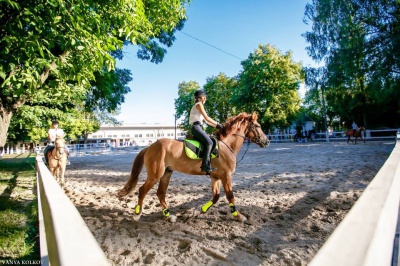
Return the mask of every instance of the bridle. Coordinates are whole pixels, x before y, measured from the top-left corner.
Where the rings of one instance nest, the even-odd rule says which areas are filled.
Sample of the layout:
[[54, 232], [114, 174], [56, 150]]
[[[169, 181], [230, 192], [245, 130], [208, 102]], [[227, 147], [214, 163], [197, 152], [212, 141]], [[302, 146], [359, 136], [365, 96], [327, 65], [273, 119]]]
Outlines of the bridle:
[[57, 142], [55, 140], [54, 144], [54, 148], [56, 151], [56, 153], [60, 156], [56, 157], [55, 155], [54, 159], [57, 160], [61, 160], [62, 158], [63, 153], [64, 155], [65, 149], [65, 145], [61, 146], [58, 146]]
[[[262, 127], [257, 125], [252, 121], [250, 121], [250, 125], [246, 130], [245, 134], [244, 135], [236, 133], [234, 133], [232, 134], [243, 138], [244, 140], [249, 139], [246, 150], [240, 160], [236, 162], [236, 166], [240, 161], [242, 161], [249, 148], [251, 141], [252, 141], [257, 144], [264, 145], [265, 145], [261, 139], [261, 135], [259, 131], [257, 129]], [[227, 145], [224, 141], [220, 140], [223, 144], [228, 147], [228, 148], [235, 156], [236, 158], [236, 155], [232, 149], [232, 148]], [[257, 136], [254, 138], [247, 137], [248, 132], [255, 132], [253, 133]]]
[[[257, 128], [261, 128], [262, 127], [257, 125], [252, 121], [250, 121], [250, 125], [245, 133], [245, 135], [237, 134], [239, 133], [235, 133], [233, 134], [241, 137], [245, 139], [247, 138], [250, 140], [248, 143], [250, 144], [250, 141], [256, 143], [256, 144], [265, 145], [261, 139], [261, 135]], [[254, 132], [256, 136], [255, 138], [246, 137], [249, 132]]]

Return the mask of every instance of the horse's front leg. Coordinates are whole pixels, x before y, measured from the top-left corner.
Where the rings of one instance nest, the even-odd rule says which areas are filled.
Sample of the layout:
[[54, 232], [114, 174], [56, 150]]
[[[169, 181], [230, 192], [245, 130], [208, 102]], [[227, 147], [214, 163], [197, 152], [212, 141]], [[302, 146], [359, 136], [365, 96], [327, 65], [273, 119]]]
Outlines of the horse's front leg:
[[202, 206], [201, 207], [201, 211], [202, 213], [206, 213], [210, 207], [218, 202], [220, 196], [220, 192], [221, 182], [218, 178], [211, 175], [211, 181], [212, 195], [212, 199]]
[[49, 169], [51, 174], [54, 178], [57, 182], [56, 169], [55, 167], [50, 167], [49, 165]]
[[222, 179], [222, 181], [226, 195], [227, 200], [228, 200], [231, 213], [237, 220], [241, 222], [245, 222], [247, 219], [244, 215], [240, 214], [238, 210], [237, 212], [235, 205], [235, 201], [233, 193], [232, 185], [231, 176], [230, 176], [225, 179]]
[[59, 172], [59, 176], [61, 183], [61, 187], [64, 187], [65, 180], [64, 179], [65, 172], [66, 166], [66, 161], [58, 168], [60, 169]]
[[166, 168], [164, 175], [161, 177], [158, 188], [157, 192], [157, 196], [163, 209], [162, 208], [162, 212], [165, 218], [167, 218], [170, 222], [175, 223], [177, 218], [176, 216], [171, 214], [168, 208], [168, 204], [167, 204], [165, 199], [166, 195], [166, 193], [170, 180], [171, 174], [172, 176], [173, 171], [168, 168]]

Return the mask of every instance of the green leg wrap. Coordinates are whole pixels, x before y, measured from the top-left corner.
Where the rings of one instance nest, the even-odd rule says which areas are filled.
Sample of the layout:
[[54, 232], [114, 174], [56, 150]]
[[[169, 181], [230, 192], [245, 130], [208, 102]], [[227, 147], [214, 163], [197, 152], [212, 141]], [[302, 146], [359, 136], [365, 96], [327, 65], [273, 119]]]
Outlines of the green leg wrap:
[[170, 212], [169, 209], [163, 209], [162, 212], [165, 217], [169, 217], [170, 216]]
[[208, 210], [213, 204], [213, 203], [214, 202], [210, 201], [208, 202], [204, 205], [201, 207], [203, 213], [206, 213]]
[[237, 212], [234, 204], [232, 203], [230, 203], [229, 206], [230, 206], [231, 214], [236, 217], [237, 215], [238, 217], [238, 212]]
[[140, 205], [136, 205], [135, 210], [135, 214], [139, 215], [141, 212], [141, 206]]

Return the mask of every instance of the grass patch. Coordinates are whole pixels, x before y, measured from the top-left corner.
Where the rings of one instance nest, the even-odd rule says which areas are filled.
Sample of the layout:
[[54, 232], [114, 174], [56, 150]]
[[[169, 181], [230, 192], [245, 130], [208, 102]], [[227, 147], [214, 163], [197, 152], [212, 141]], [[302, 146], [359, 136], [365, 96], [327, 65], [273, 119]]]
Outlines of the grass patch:
[[23, 154], [21, 155], [5, 155], [0, 160], [0, 256], [0, 262], [3, 260], [40, 260], [39, 238], [38, 217], [38, 210], [36, 194], [36, 179], [34, 166], [35, 164], [35, 154]]

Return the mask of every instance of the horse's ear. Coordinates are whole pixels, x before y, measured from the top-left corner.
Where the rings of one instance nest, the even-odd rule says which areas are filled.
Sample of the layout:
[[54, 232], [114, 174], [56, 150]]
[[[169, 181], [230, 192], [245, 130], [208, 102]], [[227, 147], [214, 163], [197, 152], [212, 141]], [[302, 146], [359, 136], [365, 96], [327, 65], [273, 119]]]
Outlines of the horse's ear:
[[251, 116], [251, 120], [253, 121], [257, 121], [258, 117], [257, 113], [255, 112], [253, 112]]

